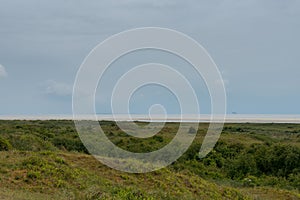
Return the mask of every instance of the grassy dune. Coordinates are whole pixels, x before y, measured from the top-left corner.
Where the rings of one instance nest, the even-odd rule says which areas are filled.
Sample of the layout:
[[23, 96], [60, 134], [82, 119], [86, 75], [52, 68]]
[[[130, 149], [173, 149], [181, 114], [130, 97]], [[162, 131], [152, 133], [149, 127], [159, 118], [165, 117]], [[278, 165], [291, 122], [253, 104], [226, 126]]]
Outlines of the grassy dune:
[[[78, 137], [72, 121], [0, 121], [0, 199], [300, 199], [300, 125], [288, 124], [226, 124], [220, 139], [215, 148], [207, 157], [201, 160], [197, 156], [207, 129], [207, 124], [201, 124], [194, 142], [186, 153], [177, 161], [165, 169], [150, 173], [142, 174], [129, 174], [111, 169], [100, 163], [88, 153]], [[109, 139], [121, 148], [136, 152], [146, 152], [158, 149], [168, 143], [174, 136], [178, 127], [178, 123], [168, 123], [162, 131], [154, 137], [146, 139], [138, 139], [127, 135], [120, 130], [114, 122], [100, 122]], [[146, 123], [138, 123], [142, 126]]]

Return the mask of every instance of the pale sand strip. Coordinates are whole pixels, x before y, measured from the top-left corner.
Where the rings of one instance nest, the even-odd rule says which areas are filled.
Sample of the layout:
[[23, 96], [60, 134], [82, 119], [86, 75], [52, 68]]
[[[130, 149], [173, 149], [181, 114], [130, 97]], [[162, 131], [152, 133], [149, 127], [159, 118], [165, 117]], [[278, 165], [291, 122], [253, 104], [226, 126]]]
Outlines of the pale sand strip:
[[[227, 123], [291, 123], [300, 124], [300, 115], [244, 115], [237, 114], [233, 115], [227, 115], [225, 121]], [[146, 115], [132, 115], [130, 120], [126, 115], [117, 115], [114, 117], [111, 115], [96, 115], [98, 120], [128, 121], [151, 121], [158, 122], [165, 121], [164, 116], [159, 115], [150, 117]], [[0, 120], [73, 120], [73, 115], [32, 115], [28, 116], [20, 115], [10, 116], [0, 115]], [[182, 115], [182, 121], [187, 122], [210, 122], [211, 115], [204, 115]], [[180, 115], [169, 115], [166, 121], [171, 122], [180, 122]], [[92, 115], [82, 115], [75, 118], [78, 120], [95, 120], [95, 117]], [[215, 122], [221, 122], [222, 118], [219, 116], [217, 116]]]

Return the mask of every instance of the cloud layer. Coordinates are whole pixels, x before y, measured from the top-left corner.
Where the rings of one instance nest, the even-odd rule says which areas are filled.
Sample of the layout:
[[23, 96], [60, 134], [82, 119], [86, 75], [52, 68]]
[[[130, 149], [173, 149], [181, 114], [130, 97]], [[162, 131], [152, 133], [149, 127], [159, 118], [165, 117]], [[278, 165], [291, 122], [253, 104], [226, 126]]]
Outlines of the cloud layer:
[[6, 77], [8, 75], [4, 66], [0, 64], [0, 77]]
[[[228, 111], [240, 113], [300, 114], [300, 109], [298, 105], [300, 101], [300, 64], [299, 55], [300, 39], [300, 1], [294, 0], [245, 0], [241, 1], [193, 0], [182, 1], [178, 0], [126, 0], [122, 1], [112, 0], [96, 0], [84, 1], [54, 0], [41, 3], [37, 0], [17, 0], [13, 1], [2, 1], [0, 8], [0, 61], [5, 65], [10, 77], [0, 83], [0, 91], [5, 97], [0, 100], [0, 114], [39, 113], [71, 113], [71, 100], [72, 86], [78, 69], [85, 57], [95, 46], [108, 37], [121, 31], [138, 27], [151, 26], [165, 27], [180, 31], [192, 37], [206, 48], [222, 72], [228, 95]], [[116, 70], [109, 74], [107, 80], [113, 80], [120, 72], [123, 66], [153, 62], [166, 61], [167, 57], [159, 55], [142, 55], [128, 58], [118, 65]], [[110, 105], [106, 98], [100, 98], [96, 106], [106, 112]], [[199, 85], [196, 90], [201, 102], [206, 100], [207, 95]], [[158, 99], [153, 91], [153, 95], [139, 101], [143, 105]], [[5, 68], [0, 65], [0, 79], [8, 75]], [[179, 62], [171, 62], [172, 67], [176, 66], [186, 72], [185, 67]], [[108, 81], [104, 86], [107, 91], [111, 86], [112, 81]], [[187, 73], [187, 78], [196, 79], [195, 74]], [[135, 102], [135, 110], [141, 110]], [[42, 88], [38, 87], [43, 83]]]

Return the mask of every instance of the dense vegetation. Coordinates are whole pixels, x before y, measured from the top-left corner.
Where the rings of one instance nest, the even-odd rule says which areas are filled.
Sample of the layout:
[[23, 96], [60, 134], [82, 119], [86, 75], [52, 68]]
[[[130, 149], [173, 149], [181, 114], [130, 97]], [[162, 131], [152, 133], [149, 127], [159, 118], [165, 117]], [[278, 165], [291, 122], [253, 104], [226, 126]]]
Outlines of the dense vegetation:
[[[300, 199], [300, 125], [292, 124], [226, 124], [220, 139], [212, 152], [203, 159], [199, 159], [198, 155], [208, 124], [200, 124], [199, 131], [191, 130], [189, 134], [197, 134], [196, 139], [187, 152], [177, 161], [167, 168], [155, 172], [144, 174], [128, 174], [111, 169], [103, 165], [90, 156], [78, 137], [72, 121], [62, 121], [52, 120], [48, 121], [0, 121], [0, 196], [4, 198], [25, 199], [125, 199], [275, 199]], [[136, 152], [149, 152], [160, 148], [172, 140], [178, 128], [178, 123], [169, 123], [156, 135], [147, 139], [137, 139], [122, 132], [114, 122], [103, 122], [101, 124], [108, 138], [121, 148]], [[139, 122], [140, 127], [146, 124]]]

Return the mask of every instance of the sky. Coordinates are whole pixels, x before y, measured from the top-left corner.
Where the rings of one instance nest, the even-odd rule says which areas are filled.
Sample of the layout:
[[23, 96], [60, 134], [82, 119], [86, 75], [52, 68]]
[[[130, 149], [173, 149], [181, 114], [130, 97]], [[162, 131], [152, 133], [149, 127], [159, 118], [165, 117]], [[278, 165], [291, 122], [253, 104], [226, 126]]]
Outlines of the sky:
[[[300, 114], [300, 38], [300, 0], [245, 0], [241, 1], [225, 0], [189, 0], [185, 1], [173, 0], [125, 0], [121, 1], [113, 0], [91, 0], [87, 1], [79, 0], [54, 0], [50, 1], [30, 0], [0, 0], [0, 115], [27, 115], [72, 114], [72, 90], [77, 72], [84, 59], [93, 48], [111, 35], [130, 29], [142, 27], [162, 27], [177, 30], [190, 36], [202, 45], [208, 52], [219, 68], [225, 82], [227, 98], [227, 112], [245, 114]], [[175, 57], [156, 51], [143, 51], [119, 60], [114, 65], [97, 92], [96, 108], [98, 113], [110, 113], [109, 89], [121, 74], [123, 67], [150, 62], [163, 62], [182, 69], [188, 68], [187, 64]], [[145, 113], [152, 104], [162, 103], [170, 114], [179, 112], [178, 103], [173, 95], [164, 88], [153, 85], [139, 89], [132, 97], [130, 104], [131, 113]], [[210, 113], [209, 97], [202, 82], [189, 70], [183, 70], [195, 87], [197, 96], [201, 101], [202, 106], [200, 110], [205, 113]]]

